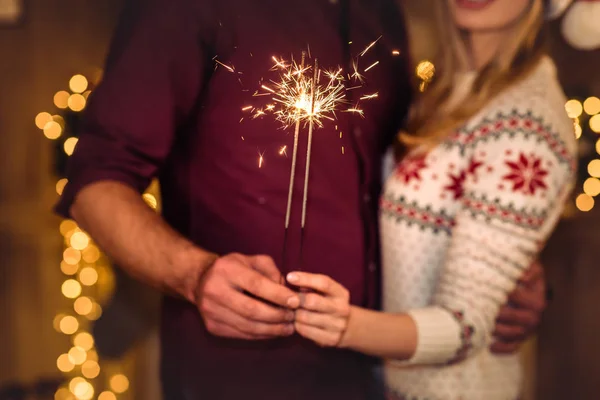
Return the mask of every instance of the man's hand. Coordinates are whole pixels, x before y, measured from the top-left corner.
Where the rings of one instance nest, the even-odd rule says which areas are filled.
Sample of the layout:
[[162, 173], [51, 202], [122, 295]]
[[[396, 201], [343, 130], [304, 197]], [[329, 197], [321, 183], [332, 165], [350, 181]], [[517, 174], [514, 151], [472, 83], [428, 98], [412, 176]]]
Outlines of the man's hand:
[[516, 352], [520, 346], [537, 328], [542, 314], [546, 307], [546, 286], [543, 268], [536, 261], [524, 275], [515, 291], [509, 296], [509, 303], [501, 309], [498, 316], [494, 333], [496, 340], [491, 347], [492, 352], [499, 354], [508, 354]]
[[271, 258], [266, 256], [247, 256], [239, 254], [230, 254], [217, 259], [202, 277], [196, 295], [196, 302], [208, 330], [211, 334], [223, 337], [252, 340], [267, 339], [284, 336], [291, 336], [294, 332], [294, 311], [300, 304], [299, 296], [291, 290], [281, 284], [281, 275]]

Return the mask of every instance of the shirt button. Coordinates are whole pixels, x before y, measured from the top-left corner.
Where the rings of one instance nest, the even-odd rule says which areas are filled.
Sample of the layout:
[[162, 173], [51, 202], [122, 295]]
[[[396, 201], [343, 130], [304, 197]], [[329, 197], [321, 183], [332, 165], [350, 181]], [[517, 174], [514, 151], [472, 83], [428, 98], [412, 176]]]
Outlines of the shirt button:
[[331, 4], [335, 4], [334, 5], [338, 3], [338, 0], [329, 0], [330, 5]]
[[362, 135], [362, 131], [359, 127], [355, 127], [357, 128], [354, 128], [353, 132], [356, 137], [360, 137]]
[[371, 202], [371, 198], [370, 194], [366, 193], [365, 195], [364, 193], [363, 199], [364, 203], [368, 204], [369, 203]]

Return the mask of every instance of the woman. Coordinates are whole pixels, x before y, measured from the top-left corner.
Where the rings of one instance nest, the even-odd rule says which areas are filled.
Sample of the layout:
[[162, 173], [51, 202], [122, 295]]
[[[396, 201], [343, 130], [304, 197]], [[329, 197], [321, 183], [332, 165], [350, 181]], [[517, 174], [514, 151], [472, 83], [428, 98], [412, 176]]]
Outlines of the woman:
[[401, 135], [401, 142], [411, 150], [388, 181], [381, 199], [381, 225], [385, 312], [376, 312], [349, 305], [348, 291], [329, 277], [299, 272], [288, 274], [290, 284], [314, 291], [304, 296], [303, 307], [296, 313], [296, 332], [323, 345], [345, 348], [384, 358], [386, 381], [391, 398], [418, 400], [516, 400], [519, 396], [522, 376], [517, 355], [496, 357], [488, 350], [497, 313], [554, 228], [573, 184], [576, 149], [572, 123], [564, 112], [565, 97], [559, 85], [553, 63], [541, 50], [541, 26], [553, 3], [540, 0], [447, 0], [439, 5], [439, 25], [445, 25], [443, 51], [437, 63], [440, 75], [415, 103], [406, 134]]

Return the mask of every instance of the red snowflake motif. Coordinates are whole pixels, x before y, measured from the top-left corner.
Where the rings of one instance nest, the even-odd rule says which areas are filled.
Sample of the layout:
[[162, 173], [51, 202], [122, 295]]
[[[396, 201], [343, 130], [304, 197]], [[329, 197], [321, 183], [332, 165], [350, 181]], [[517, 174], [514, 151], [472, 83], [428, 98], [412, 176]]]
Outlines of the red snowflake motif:
[[424, 169], [428, 166], [425, 161], [424, 157], [416, 157], [412, 158], [407, 158], [400, 163], [397, 168], [395, 174], [399, 179], [405, 183], [409, 183], [414, 179], [418, 181], [422, 181], [421, 172]]
[[464, 193], [464, 183], [468, 177], [477, 178], [477, 170], [483, 166], [483, 163], [472, 158], [469, 165], [466, 169], [461, 171], [455, 175], [449, 173], [448, 176], [452, 182], [450, 184], [444, 187], [445, 190], [450, 191], [453, 195], [454, 200], [460, 199]]
[[453, 199], [455, 200], [459, 199], [463, 196], [464, 192], [463, 184], [466, 179], [466, 175], [465, 171], [462, 171], [456, 175], [448, 174], [449, 179], [450, 177], [451, 183], [443, 188], [448, 191], [450, 191], [453, 195]]
[[527, 195], [535, 195], [538, 189], [547, 189], [545, 179], [548, 174], [547, 170], [543, 169], [541, 159], [537, 158], [533, 155], [529, 156], [521, 152], [520, 155], [516, 161], [506, 161], [505, 164], [510, 168], [510, 172], [503, 177], [503, 180], [512, 182], [512, 188], [513, 192], [521, 192]]

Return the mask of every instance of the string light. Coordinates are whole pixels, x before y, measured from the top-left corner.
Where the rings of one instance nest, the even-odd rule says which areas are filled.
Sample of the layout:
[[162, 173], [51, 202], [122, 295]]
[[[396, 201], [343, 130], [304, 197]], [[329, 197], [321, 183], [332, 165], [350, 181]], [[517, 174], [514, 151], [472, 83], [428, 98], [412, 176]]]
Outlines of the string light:
[[583, 106], [582, 104], [579, 100], [575, 99], [570, 99], [565, 105], [565, 109], [567, 113], [570, 118], [578, 118], [582, 115], [583, 111]]
[[[65, 375], [67, 382], [55, 392], [54, 400], [118, 400], [117, 393], [125, 393], [129, 387], [129, 380], [124, 374], [112, 372], [108, 374], [99, 362], [93, 335], [86, 330], [90, 321], [96, 320], [102, 315], [101, 298], [107, 298], [115, 284], [113, 274], [105, 255], [101, 253], [91, 238], [73, 221], [68, 219], [61, 222], [59, 229], [64, 245], [60, 269], [66, 278], [61, 285], [60, 290], [64, 297], [72, 301], [72, 307], [69, 312], [56, 314], [53, 324], [55, 330], [70, 337], [72, 345], [56, 358], [56, 368]], [[84, 110], [91, 92], [90, 83], [97, 84], [97, 79], [88, 80], [85, 76], [79, 74], [72, 77], [69, 82], [70, 92], [65, 90], [58, 91], [53, 98], [53, 105], [64, 112], [79, 112]], [[35, 124], [49, 140], [62, 140], [62, 147], [66, 155], [72, 155], [75, 150], [78, 139], [72, 136], [64, 117], [41, 111], [35, 118]], [[145, 193], [144, 199], [152, 209], [158, 209], [158, 200], [153, 194]], [[56, 181], [56, 193], [61, 196], [68, 180], [62, 177]]]
[[585, 113], [591, 116], [600, 113], [600, 99], [597, 97], [593, 96], [588, 98], [584, 101], [583, 106]]
[[[579, 140], [583, 136], [584, 130], [583, 120], [589, 116], [588, 124], [591, 131], [596, 133], [600, 133], [600, 98], [593, 96], [584, 100], [583, 103], [577, 99], [570, 99], [565, 104], [565, 109], [569, 117], [573, 119], [574, 127], [574, 136]], [[600, 163], [600, 159], [593, 159], [586, 167], [589, 177], [584, 180], [582, 191], [575, 199], [575, 205], [578, 210], [584, 212], [589, 212], [595, 207], [595, 199], [600, 193]], [[600, 156], [600, 138], [595, 142], [595, 151]]]

